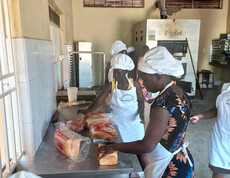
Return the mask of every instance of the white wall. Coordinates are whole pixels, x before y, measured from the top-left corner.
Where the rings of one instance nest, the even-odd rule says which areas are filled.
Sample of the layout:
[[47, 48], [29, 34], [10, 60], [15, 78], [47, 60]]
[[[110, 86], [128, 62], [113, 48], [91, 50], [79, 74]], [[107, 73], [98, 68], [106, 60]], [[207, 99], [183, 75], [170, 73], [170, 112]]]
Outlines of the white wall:
[[25, 159], [29, 161], [32, 160], [43, 138], [48, 127], [53, 114], [56, 108], [55, 88], [54, 79], [54, 59], [52, 55], [52, 41], [41, 40], [27, 39], [25, 38], [13, 39], [15, 61], [17, 69], [17, 75], [18, 79], [17, 82], [19, 97], [19, 106], [22, 124], [23, 139], [25, 154]]

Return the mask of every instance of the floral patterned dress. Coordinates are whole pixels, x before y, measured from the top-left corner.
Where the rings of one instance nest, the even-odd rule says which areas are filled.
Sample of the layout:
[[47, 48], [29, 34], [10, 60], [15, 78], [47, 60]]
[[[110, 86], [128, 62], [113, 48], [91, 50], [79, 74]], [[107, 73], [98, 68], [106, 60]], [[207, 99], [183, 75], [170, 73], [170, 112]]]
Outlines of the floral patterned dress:
[[[154, 107], [161, 107], [167, 109], [170, 114], [170, 117], [166, 131], [162, 138], [160, 142], [162, 146], [170, 152], [173, 152], [182, 146], [185, 137], [186, 131], [190, 116], [190, 101], [187, 95], [188, 94], [184, 94], [183, 98], [181, 98], [173, 92], [166, 92], [159, 96], [158, 96], [152, 105], [152, 109]], [[181, 151], [173, 157], [173, 158], [170, 162], [164, 173], [163, 178], [194, 178], [194, 165], [192, 156], [189, 150], [187, 148], [187, 153], [193, 165], [191, 167], [188, 161], [183, 152]]]

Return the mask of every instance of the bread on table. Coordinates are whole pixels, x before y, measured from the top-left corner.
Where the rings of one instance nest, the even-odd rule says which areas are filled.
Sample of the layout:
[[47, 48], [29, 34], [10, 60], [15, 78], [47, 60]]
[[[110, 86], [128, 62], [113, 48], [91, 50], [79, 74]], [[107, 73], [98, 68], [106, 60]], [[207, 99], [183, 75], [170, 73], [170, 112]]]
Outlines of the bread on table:
[[80, 154], [80, 139], [72, 139], [74, 140], [69, 140], [64, 143], [63, 146], [63, 151], [62, 149], [63, 154], [64, 154], [69, 157], [76, 156]]
[[93, 123], [90, 128], [90, 137], [93, 139], [100, 139], [104, 140], [115, 141], [115, 138], [117, 135], [116, 129], [113, 127], [111, 123]]
[[91, 112], [89, 113], [84, 115], [84, 119], [86, 119], [86, 126], [89, 130], [91, 126], [93, 123], [109, 123], [109, 121], [108, 117], [107, 117], [103, 115], [102, 116], [103, 112]]
[[[104, 157], [101, 159], [99, 159], [99, 164], [104, 166], [117, 165], [118, 163], [118, 153], [116, 152], [109, 154]], [[102, 144], [98, 144], [98, 148], [100, 148], [100, 147], [105, 145]], [[100, 153], [99, 156], [100, 157], [104, 154], [102, 153]]]
[[73, 120], [65, 122], [66, 126], [70, 128], [72, 131], [77, 132], [78, 132], [84, 129], [85, 127], [85, 120], [81, 119], [75, 119], [77, 120]]
[[58, 126], [55, 133], [54, 140], [56, 147], [64, 154], [69, 157], [76, 156], [78, 156], [80, 153], [80, 145], [81, 139], [76, 136], [76, 133], [75, 133], [69, 129], [63, 130], [60, 129], [60, 126]]

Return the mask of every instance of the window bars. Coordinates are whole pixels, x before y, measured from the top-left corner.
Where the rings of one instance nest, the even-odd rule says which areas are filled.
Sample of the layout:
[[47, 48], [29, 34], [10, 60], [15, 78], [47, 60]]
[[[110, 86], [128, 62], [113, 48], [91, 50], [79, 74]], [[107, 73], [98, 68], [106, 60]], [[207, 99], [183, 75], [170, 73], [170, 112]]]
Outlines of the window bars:
[[0, 166], [1, 164], [0, 171], [0, 177], [6, 177], [11, 174], [14, 170], [18, 162], [22, 155], [21, 136], [20, 132], [20, 128], [18, 108], [18, 103], [16, 85], [16, 80], [14, 64], [13, 57], [12, 44], [10, 26], [10, 21], [8, 7], [8, 0], [0, 0]]

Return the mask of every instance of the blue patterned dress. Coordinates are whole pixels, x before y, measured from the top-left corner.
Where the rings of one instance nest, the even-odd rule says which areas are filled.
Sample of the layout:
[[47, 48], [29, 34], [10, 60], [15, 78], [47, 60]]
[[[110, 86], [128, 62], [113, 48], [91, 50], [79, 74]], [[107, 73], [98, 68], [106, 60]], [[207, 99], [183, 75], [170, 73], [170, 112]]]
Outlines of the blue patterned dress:
[[[152, 105], [152, 109], [154, 107], [161, 107], [165, 109], [167, 109], [170, 114], [170, 117], [167, 128], [165, 133], [160, 141], [161, 145], [170, 152], [173, 152], [182, 146], [185, 137], [187, 126], [189, 122], [190, 114], [190, 101], [187, 94], [184, 94], [183, 98], [181, 98], [173, 92], [166, 92], [159, 96], [158, 96]], [[172, 160], [170, 162], [164, 173], [163, 178], [191, 178], [195, 177], [194, 175], [194, 165], [192, 156], [189, 150], [187, 148], [187, 153], [190, 159], [193, 164], [191, 167], [188, 161], [188, 160], [185, 156], [182, 151], [175, 155], [174, 156]]]

